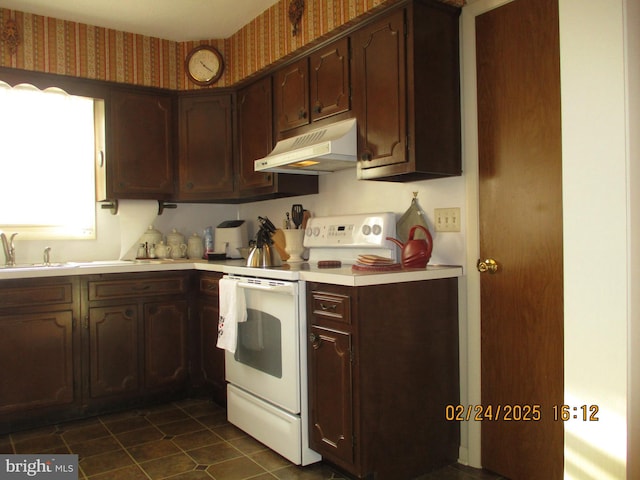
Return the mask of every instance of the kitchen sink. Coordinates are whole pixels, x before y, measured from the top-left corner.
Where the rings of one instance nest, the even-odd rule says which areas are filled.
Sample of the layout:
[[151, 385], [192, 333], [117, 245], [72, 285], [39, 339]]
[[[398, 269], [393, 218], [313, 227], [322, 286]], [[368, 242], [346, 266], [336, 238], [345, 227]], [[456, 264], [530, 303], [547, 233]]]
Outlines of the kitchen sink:
[[78, 264], [70, 262], [59, 263], [53, 262], [48, 264], [42, 263], [22, 264], [18, 264], [10, 266], [6, 265], [0, 265], [0, 269], [7, 270], [15, 271], [26, 270], [39, 270], [67, 268], [74, 268], [78, 267]]

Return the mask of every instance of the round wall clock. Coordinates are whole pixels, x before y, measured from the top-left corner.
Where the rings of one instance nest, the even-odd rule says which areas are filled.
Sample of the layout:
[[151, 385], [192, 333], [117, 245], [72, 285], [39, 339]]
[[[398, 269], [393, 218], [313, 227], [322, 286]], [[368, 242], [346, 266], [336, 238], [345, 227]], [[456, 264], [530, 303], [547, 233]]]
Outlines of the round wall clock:
[[218, 80], [221, 76], [224, 68], [224, 64], [222, 56], [216, 48], [208, 45], [200, 45], [189, 52], [186, 58], [185, 65], [186, 72], [190, 80], [197, 85], [204, 86], [212, 84]]

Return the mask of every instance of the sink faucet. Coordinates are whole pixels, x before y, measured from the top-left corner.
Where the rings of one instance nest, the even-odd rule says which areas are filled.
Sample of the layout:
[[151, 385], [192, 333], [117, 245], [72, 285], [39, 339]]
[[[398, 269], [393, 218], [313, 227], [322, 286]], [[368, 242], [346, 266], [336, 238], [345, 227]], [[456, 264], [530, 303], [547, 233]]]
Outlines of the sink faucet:
[[13, 233], [8, 240], [4, 232], [0, 232], [0, 238], [2, 242], [5, 258], [5, 266], [15, 266], [15, 248], [13, 240], [17, 233]]

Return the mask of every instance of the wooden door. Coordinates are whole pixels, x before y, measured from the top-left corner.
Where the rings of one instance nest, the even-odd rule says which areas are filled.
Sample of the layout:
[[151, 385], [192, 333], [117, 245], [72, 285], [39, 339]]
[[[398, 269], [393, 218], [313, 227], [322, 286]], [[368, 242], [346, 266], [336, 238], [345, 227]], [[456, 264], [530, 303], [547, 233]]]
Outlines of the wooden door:
[[188, 96], [180, 98], [178, 182], [178, 200], [205, 201], [230, 197], [234, 191], [234, 178], [232, 148], [233, 139], [232, 130], [231, 95], [214, 93], [205, 95]]
[[353, 107], [358, 123], [358, 144], [359, 166], [363, 169], [406, 162], [407, 110], [406, 87], [405, 17], [404, 10], [400, 10], [356, 32], [352, 40], [353, 52]]
[[145, 387], [151, 389], [180, 387], [187, 377], [188, 370], [187, 351], [187, 335], [188, 325], [187, 302], [183, 300], [144, 303], [144, 355], [145, 359], [144, 370], [144, 381]]
[[[553, 420], [553, 405], [563, 404], [563, 293], [561, 139], [558, 6], [556, 0], [517, 0], [476, 17], [479, 160], [480, 259], [495, 259], [498, 265], [497, 273], [485, 272], [481, 278], [481, 396], [484, 409], [502, 407], [499, 420], [482, 421], [482, 463], [484, 467], [512, 479], [561, 480], [563, 473], [563, 424]], [[539, 416], [533, 409], [525, 419], [524, 413], [538, 404]]]
[[274, 178], [273, 173], [258, 172], [254, 171], [254, 161], [263, 158], [271, 152], [273, 147], [273, 138], [272, 97], [271, 78], [267, 76], [253, 83], [238, 93], [237, 119], [238, 123], [237, 135], [238, 141], [238, 186], [241, 196], [253, 194], [263, 194], [273, 192]]
[[0, 384], [0, 414], [15, 414], [39, 408], [59, 406], [74, 402], [73, 321], [73, 313], [70, 309], [66, 311], [34, 313], [29, 312], [4, 316], [0, 316], [0, 369], [2, 373]]
[[311, 325], [310, 330], [310, 344], [308, 348], [310, 427], [310, 446], [323, 456], [339, 463], [343, 462], [350, 466], [354, 461], [353, 397], [352, 382], [351, 337], [349, 333], [322, 328]]
[[172, 100], [170, 96], [136, 91], [114, 91], [111, 96], [109, 126], [110, 149], [107, 153], [107, 194], [109, 198], [133, 198], [166, 199], [171, 198], [174, 192], [174, 165], [172, 145], [173, 132], [172, 127]]
[[276, 124], [280, 133], [309, 124], [310, 120], [309, 111], [309, 67], [308, 58], [306, 57], [291, 65], [285, 66], [275, 74], [274, 93], [275, 114], [277, 119]]
[[350, 110], [349, 42], [347, 36], [315, 53], [310, 56], [310, 77], [311, 89], [310, 93], [311, 111], [311, 120], [314, 122]]
[[89, 326], [90, 386], [90, 398], [97, 398], [110, 395], [121, 395], [134, 394], [138, 391], [140, 382], [138, 357], [139, 349], [138, 313], [136, 303], [94, 308], [89, 309]]

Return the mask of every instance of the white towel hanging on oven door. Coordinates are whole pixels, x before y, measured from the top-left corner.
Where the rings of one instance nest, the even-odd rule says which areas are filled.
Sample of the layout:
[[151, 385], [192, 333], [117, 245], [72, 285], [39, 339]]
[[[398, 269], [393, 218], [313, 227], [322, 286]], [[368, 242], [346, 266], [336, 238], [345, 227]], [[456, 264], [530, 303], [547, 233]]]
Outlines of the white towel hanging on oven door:
[[244, 292], [238, 285], [240, 280], [223, 277], [219, 282], [219, 310], [218, 333], [217, 347], [235, 353], [237, 345], [237, 339], [238, 323], [247, 321], [247, 315], [246, 302]]

